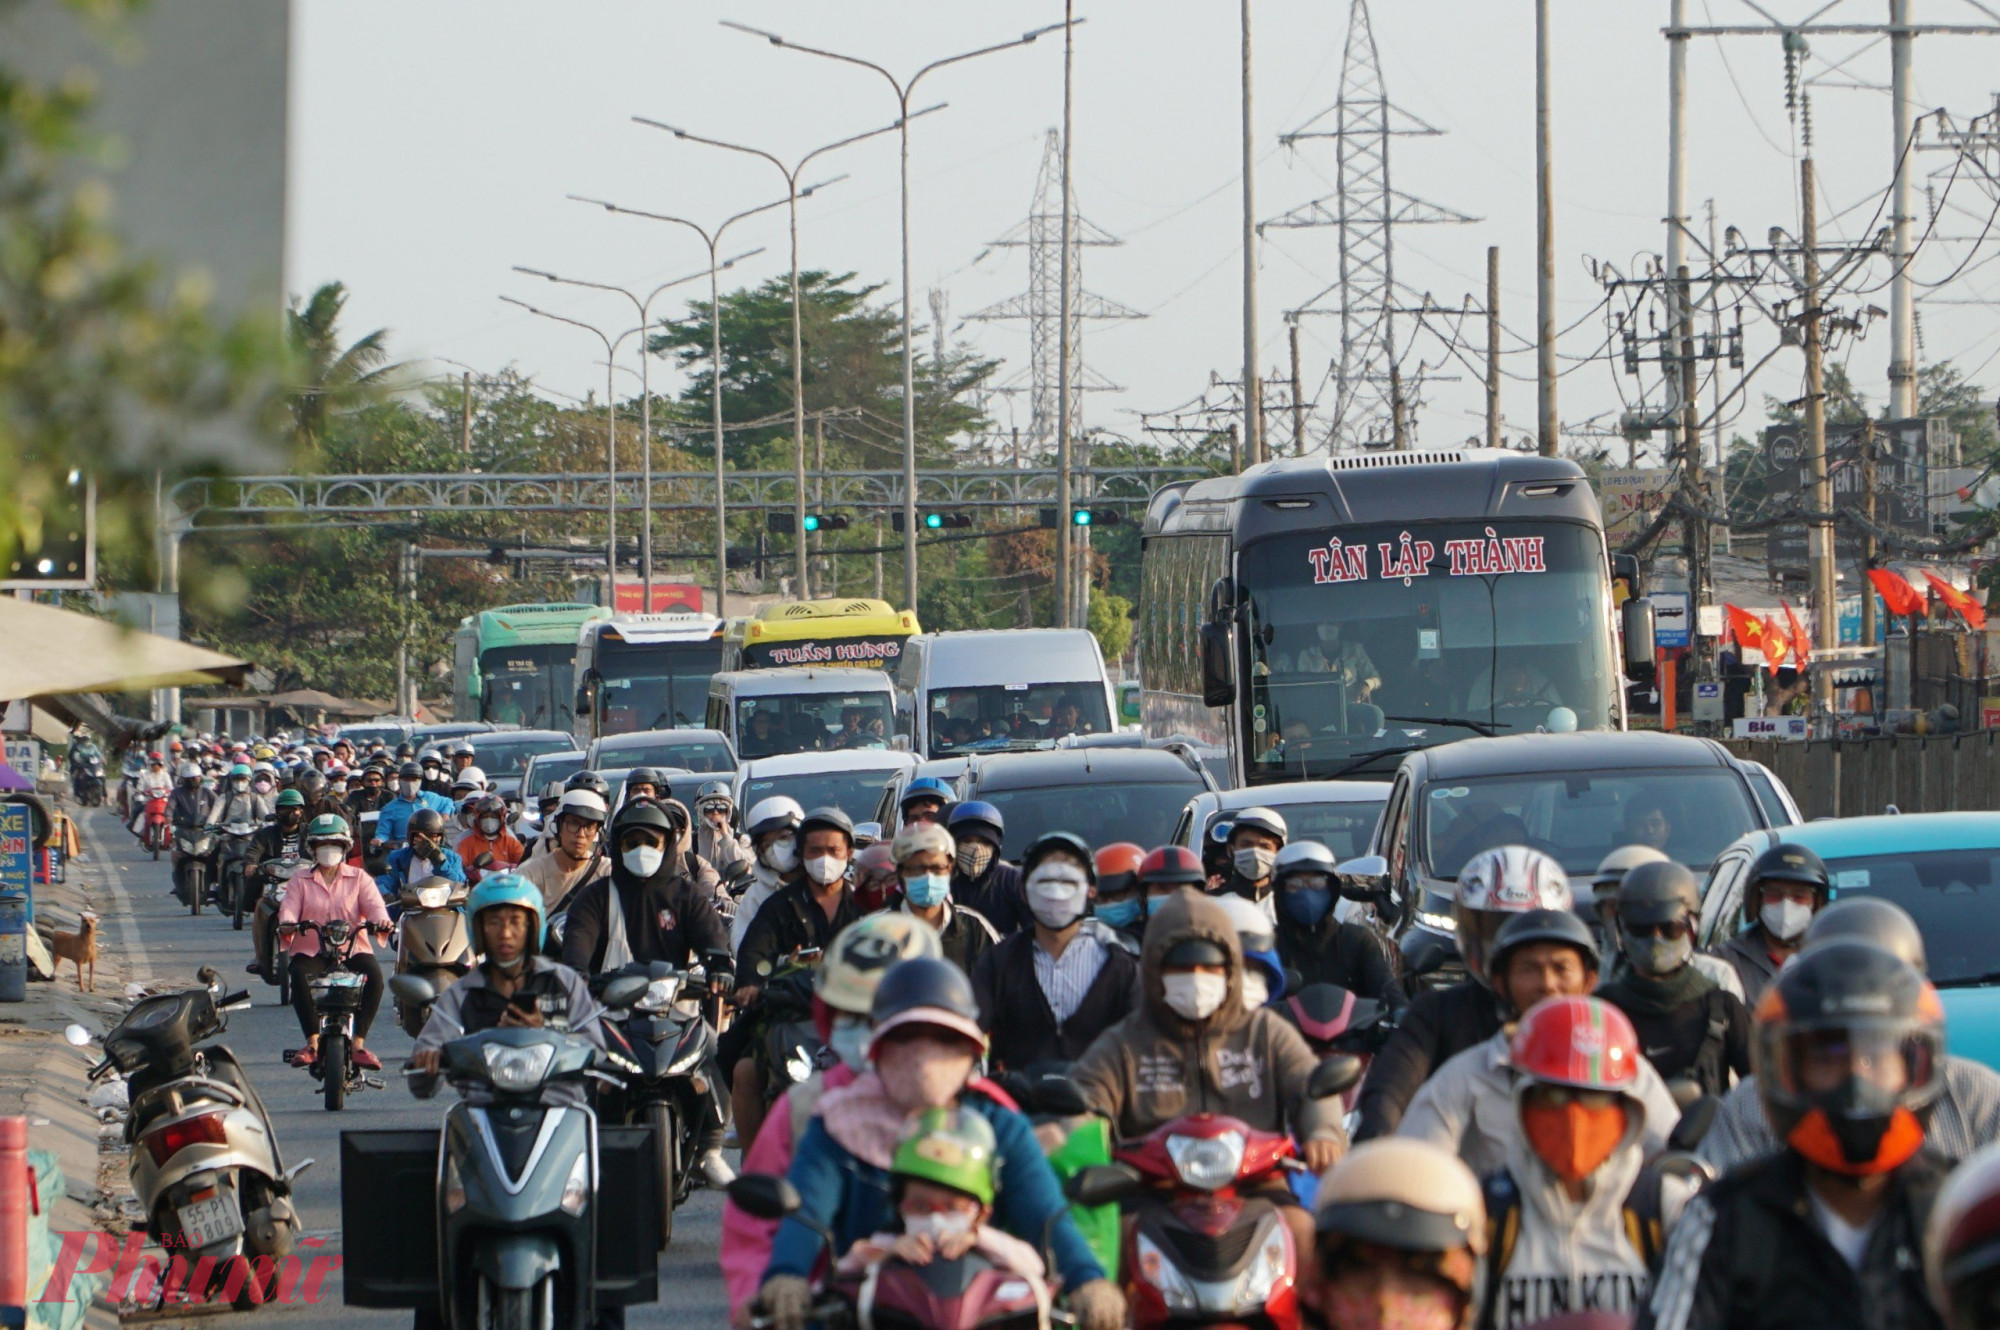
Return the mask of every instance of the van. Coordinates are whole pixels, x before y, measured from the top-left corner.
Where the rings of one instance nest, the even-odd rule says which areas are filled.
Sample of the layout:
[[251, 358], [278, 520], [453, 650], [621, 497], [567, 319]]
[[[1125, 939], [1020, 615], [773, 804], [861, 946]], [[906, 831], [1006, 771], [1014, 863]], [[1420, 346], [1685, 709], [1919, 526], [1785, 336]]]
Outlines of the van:
[[722, 732], [744, 761], [792, 753], [888, 748], [895, 733], [895, 691], [889, 677], [879, 671], [846, 668], [784, 667], [719, 672], [710, 679], [706, 716], [708, 728]]
[[1084, 630], [1018, 629], [945, 632], [912, 636], [905, 645], [896, 673], [898, 728], [919, 757], [936, 758], [975, 752], [1035, 748], [1067, 736], [1111, 733], [1118, 702], [1094, 634]]

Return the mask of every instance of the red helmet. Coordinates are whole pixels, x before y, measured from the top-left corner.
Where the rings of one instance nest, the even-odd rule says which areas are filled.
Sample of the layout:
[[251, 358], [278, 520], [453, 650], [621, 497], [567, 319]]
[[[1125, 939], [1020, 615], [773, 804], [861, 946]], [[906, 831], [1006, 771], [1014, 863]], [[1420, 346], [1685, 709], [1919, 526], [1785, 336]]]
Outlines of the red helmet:
[[1950, 1326], [1967, 1328], [1982, 1324], [1985, 1309], [1993, 1306], [1994, 1291], [2000, 1280], [2000, 1146], [1990, 1145], [1967, 1157], [1952, 1173], [1940, 1191], [1931, 1210], [1924, 1241], [1925, 1270], [1932, 1298]]
[[1137, 869], [1139, 880], [1143, 885], [1184, 885], [1203, 886], [1207, 879], [1200, 858], [1193, 852], [1181, 846], [1168, 845], [1159, 847], [1146, 854]]
[[1561, 996], [1541, 1000], [1520, 1019], [1510, 1045], [1510, 1062], [1520, 1073], [1539, 1082], [1590, 1090], [1629, 1092], [1638, 1080], [1641, 1043], [1628, 1017], [1618, 1008], [1595, 997]]
[[1096, 876], [1101, 890], [1107, 888], [1113, 891], [1121, 891], [1129, 887], [1132, 876], [1139, 871], [1146, 858], [1145, 852], [1139, 845], [1128, 842], [1117, 842], [1105, 846], [1097, 851], [1094, 859]]

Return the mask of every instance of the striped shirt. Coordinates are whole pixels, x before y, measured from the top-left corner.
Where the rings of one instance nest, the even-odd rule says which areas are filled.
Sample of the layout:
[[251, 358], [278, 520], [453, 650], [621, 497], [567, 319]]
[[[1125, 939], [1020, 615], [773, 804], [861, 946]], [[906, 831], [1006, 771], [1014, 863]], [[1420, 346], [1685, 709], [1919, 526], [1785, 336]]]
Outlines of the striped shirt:
[[1074, 935], [1059, 957], [1050, 955], [1037, 939], [1031, 949], [1035, 975], [1058, 1025], [1064, 1024], [1078, 1009], [1103, 966], [1106, 956], [1103, 944], [1090, 928], [1083, 928]]
[[[1955, 1162], [2000, 1137], [2000, 1073], [1972, 1060], [1947, 1055], [1944, 1061], [1944, 1086], [1926, 1125], [1925, 1144], [1933, 1152]], [[1781, 1148], [1764, 1112], [1754, 1077], [1745, 1078], [1724, 1097], [1720, 1112], [1696, 1153], [1721, 1173]]]

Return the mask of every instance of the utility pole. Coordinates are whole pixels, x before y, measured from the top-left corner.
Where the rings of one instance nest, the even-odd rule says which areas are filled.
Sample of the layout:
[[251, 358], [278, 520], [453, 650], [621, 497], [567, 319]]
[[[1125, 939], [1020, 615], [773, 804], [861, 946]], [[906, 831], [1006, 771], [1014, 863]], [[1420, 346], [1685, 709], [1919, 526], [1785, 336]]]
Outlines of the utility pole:
[[1072, 455], [1071, 422], [1071, 360], [1073, 269], [1073, 186], [1072, 175], [1074, 0], [1065, 0], [1063, 79], [1063, 122], [1060, 185], [1060, 223], [1058, 371], [1057, 470], [1057, 529], [1055, 533], [1055, 622], [1058, 627], [1070, 627], [1073, 612], [1071, 603]]
[[1497, 450], [1501, 445], [1501, 421], [1500, 324], [1499, 320], [1500, 282], [1499, 247], [1487, 248], [1486, 307], [1487, 356], [1485, 394], [1486, 447]]
[[1892, 190], [1891, 251], [1889, 406], [1892, 418], [1909, 418], [1917, 415], [1918, 403], [1915, 340], [1914, 286], [1909, 270], [1912, 257], [1912, 159], [1914, 150], [1910, 81], [1913, 35], [1909, 29], [1910, 0], [1889, 0], [1894, 173]]
[[[1838, 645], [1835, 597], [1834, 532], [1831, 520], [1833, 497], [1826, 452], [1821, 299], [1814, 159], [1809, 156], [1801, 160], [1802, 242], [1804, 275], [1806, 391], [1805, 415], [1809, 472], [1812, 482], [1814, 507], [1819, 514], [1808, 527], [1810, 569], [1817, 648], [1828, 653]], [[1823, 669], [1815, 675], [1815, 704], [1823, 715], [1831, 710], [1833, 673]]]
[[1537, 276], [1538, 438], [1540, 454], [1554, 457], [1558, 452], [1559, 422], [1557, 407], [1555, 281], [1549, 0], [1536, 0], [1536, 141], [1538, 272]]
[[1241, 0], [1242, 196], [1243, 332], [1243, 457], [1250, 466], [1264, 460], [1262, 409], [1257, 350], [1256, 211], [1254, 181], [1255, 162], [1254, 151], [1252, 0]]
[[[814, 504], [817, 511], [824, 512], [825, 496], [824, 484], [825, 470], [824, 409], [814, 412], [815, 470], [815, 489]], [[827, 565], [824, 558], [824, 543], [823, 532], [814, 532], [812, 538], [812, 551], [817, 567], [817, 580], [823, 589], [827, 581]]]
[[1410, 445], [1405, 425], [1405, 406], [1400, 364], [1392, 359], [1389, 366], [1392, 448], [1397, 451], [1407, 451]]
[[[1682, 262], [1675, 271], [1676, 318], [1679, 348], [1678, 360], [1683, 469], [1683, 492], [1705, 511], [1708, 503], [1704, 474], [1693, 321], [1693, 304], [1689, 266]], [[1686, 528], [1690, 591], [1690, 613], [1698, 619], [1700, 606], [1708, 602], [1711, 563], [1710, 524], [1706, 516], [1689, 516]], [[1694, 679], [1708, 681], [1712, 674], [1713, 659], [1706, 640], [1697, 632], [1690, 637], [1694, 645]]]
[[1294, 434], [1294, 455], [1300, 457], [1305, 455], [1306, 436], [1305, 431], [1305, 416], [1301, 384], [1299, 329], [1296, 317], [1287, 319], [1290, 360], [1290, 371], [1292, 419]]
[[[1871, 529], [1864, 529], [1862, 536], [1862, 576], [1860, 580], [1861, 610], [1861, 640], [1864, 647], [1873, 647], [1876, 636], [1875, 590], [1866, 573], [1875, 566], [1876, 542]], [[1877, 446], [1875, 421], [1870, 417], [1863, 424], [1862, 449], [1864, 510], [1871, 527], [1876, 518]]]
[[473, 415], [471, 377], [470, 371], [465, 371], [462, 376], [462, 404], [460, 441], [462, 453], [468, 456], [472, 453], [472, 441], [471, 436]]

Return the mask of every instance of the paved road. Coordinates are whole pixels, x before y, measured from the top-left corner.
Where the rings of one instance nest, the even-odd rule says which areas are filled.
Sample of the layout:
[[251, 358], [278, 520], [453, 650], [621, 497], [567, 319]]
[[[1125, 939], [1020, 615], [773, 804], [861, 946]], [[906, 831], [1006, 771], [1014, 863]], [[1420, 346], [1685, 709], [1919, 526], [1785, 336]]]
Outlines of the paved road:
[[[214, 965], [230, 984], [248, 988], [255, 1008], [232, 1014], [226, 1040], [249, 1071], [274, 1118], [276, 1132], [288, 1162], [310, 1157], [319, 1161], [301, 1176], [294, 1196], [309, 1236], [326, 1237], [331, 1251], [340, 1243], [338, 1132], [343, 1128], [421, 1127], [437, 1123], [450, 1092], [427, 1104], [413, 1099], [393, 1074], [388, 1089], [355, 1095], [342, 1113], [329, 1113], [320, 1105], [318, 1081], [282, 1063], [281, 1052], [302, 1042], [297, 1020], [290, 1008], [277, 1005], [276, 991], [243, 971], [253, 954], [249, 932], [234, 932], [226, 915], [191, 916], [168, 894], [169, 874], [165, 858], [156, 865], [117, 824], [114, 814], [83, 809], [98, 867], [115, 875], [130, 901], [132, 932], [126, 935], [120, 921], [106, 920], [114, 941], [135, 938], [155, 979], [192, 978], [201, 965]], [[677, 1216], [674, 1243], [660, 1261], [660, 1304], [632, 1310], [627, 1323], [634, 1327], [669, 1326], [682, 1330], [727, 1326], [727, 1305], [717, 1261], [720, 1196], [699, 1190]], [[344, 1307], [336, 1289], [316, 1307], [290, 1306], [255, 1313], [258, 1318], [300, 1327], [408, 1323], [408, 1313]], [[396, 1025], [387, 998], [368, 1044], [392, 1070], [406, 1057], [411, 1042]]]

